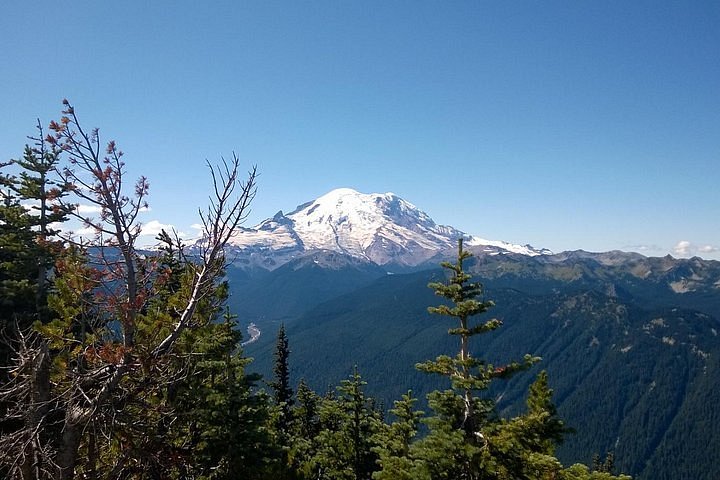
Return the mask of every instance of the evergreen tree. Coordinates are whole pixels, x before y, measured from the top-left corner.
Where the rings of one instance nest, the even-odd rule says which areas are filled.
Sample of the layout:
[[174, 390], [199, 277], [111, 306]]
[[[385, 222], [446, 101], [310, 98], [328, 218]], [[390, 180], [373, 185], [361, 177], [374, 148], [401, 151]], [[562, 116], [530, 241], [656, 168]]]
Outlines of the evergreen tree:
[[276, 428], [283, 438], [287, 438], [290, 423], [292, 419], [293, 391], [290, 385], [290, 380], [289, 365], [288, 361], [290, 352], [288, 339], [285, 330], [284, 324], [281, 325], [278, 331], [275, 351], [274, 355], [275, 361], [273, 370], [274, 374], [274, 381], [269, 384], [272, 389], [275, 404], [278, 408], [278, 413], [276, 423]]
[[293, 419], [294, 429], [297, 436], [305, 438], [312, 438], [316, 436], [320, 428], [318, 413], [319, 413], [319, 405], [321, 401], [320, 397], [305, 383], [304, 379], [300, 380], [297, 390], [297, 405], [294, 409]]
[[274, 474], [274, 478], [283, 479], [291, 478], [290, 466], [291, 432], [293, 405], [293, 391], [290, 385], [289, 362], [289, 344], [283, 323], [278, 331], [274, 355], [275, 359], [274, 368], [274, 380], [268, 383], [272, 390], [274, 403], [273, 424], [277, 445], [279, 449], [280, 459], [277, 470]]
[[542, 370], [530, 388], [527, 403], [528, 409], [524, 414], [508, 419], [500, 419], [492, 424], [486, 431], [488, 447], [487, 451], [493, 457], [492, 461], [499, 476], [506, 478], [519, 478], [538, 479], [553, 478], [558, 475], [562, 467], [560, 463], [554, 456], [555, 447], [563, 441], [563, 435], [568, 431], [556, 414], [556, 410], [551, 398], [552, 392], [548, 385], [546, 372]]
[[54, 174], [59, 165], [61, 150], [58, 146], [48, 142], [43, 137], [43, 130], [39, 120], [37, 125], [38, 137], [30, 137], [34, 142], [34, 146], [25, 145], [24, 156], [13, 163], [22, 169], [16, 183], [10, 183], [9, 187], [22, 201], [30, 202], [28, 217], [32, 228], [36, 235], [37, 289], [35, 297], [39, 320], [45, 323], [48, 319], [47, 296], [49, 274], [61, 243], [52, 239], [59, 231], [50, 227], [54, 224], [66, 221], [72, 207], [65, 204], [61, 201], [74, 187], [70, 184], [56, 178]]
[[297, 471], [303, 479], [362, 480], [370, 479], [372, 474], [377, 468], [377, 454], [373, 451], [377, 447], [375, 434], [379, 429], [380, 416], [372, 407], [372, 403], [362, 390], [365, 383], [356, 370], [349, 379], [343, 380], [337, 388], [338, 395], [331, 394], [321, 400], [318, 410], [318, 430], [315, 436], [304, 439], [306, 457], [293, 456], [297, 465]]
[[553, 391], [549, 386], [547, 371], [543, 370], [538, 375], [535, 382], [530, 387], [527, 402], [527, 412], [526, 416], [530, 419], [533, 425], [532, 437], [538, 442], [534, 448], [541, 452], [552, 455], [555, 451], [555, 447], [563, 442], [565, 434], [573, 431], [565, 427], [564, 423], [557, 415], [557, 410], [552, 400]]
[[394, 422], [388, 425], [382, 424], [375, 436], [375, 441], [378, 445], [372, 449], [378, 456], [379, 471], [374, 472], [372, 478], [376, 480], [413, 480], [417, 479], [416, 464], [410, 456], [411, 444], [415, 437], [423, 412], [414, 410], [414, 405], [418, 399], [412, 398], [412, 392], [408, 391], [400, 400], [394, 402], [394, 408], [389, 411], [395, 418]]
[[314, 458], [318, 450], [317, 437], [322, 428], [320, 420], [320, 409], [323, 399], [315, 392], [301, 379], [297, 388], [297, 401], [293, 410], [291, 429], [292, 434], [288, 452], [288, 465], [296, 478], [316, 478], [314, 464], [310, 459]]
[[378, 435], [382, 445], [376, 448], [381, 469], [373, 475], [377, 479], [460, 479], [469, 480], [492, 479], [515, 480], [585, 479], [594, 478], [585, 467], [576, 465], [566, 470], [553, 455], [555, 447], [567, 430], [557, 416], [546, 374], [542, 371], [530, 389], [526, 413], [510, 419], [500, 418], [495, 411], [495, 400], [477, 395], [489, 387], [492, 381], [507, 377], [534, 364], [540, 359], [526, 355], [523, 361], [497, 367], [471, 356], [469, 342], [472, 336], [497, 329], [502, 323], [495, 319], [471, 325], [471, 317], [489, 310], [493, 303], [477, 299], [482, 295], [482, 285], [469, 282], [471, 276], [465, 272], [463, 262], [470, 257], [459, 240], [456, 264], [446, 262], [442, 265], [452, 273], [448, 284], [433, 282], [429, 286], [451, 303], [429, 308], [431, 312], [455, 318], [459, 323], [458, 328], [450, 329], [449, 334], [460, 336], [460, 351], [456, 357], [443, 356], [417, 366], [420, 370], [450, 377], [452, 389], [430, 392], [427, 401], [434, 414], [424, 420], [429, 430], [426, 436], [413, 440], [417, 416], [412, 410], [410, 398], [405, 396], [399, 406], [397, 423], [384, 427]]
[[598, 471], [591, 471], [587, 466], [580, 464], [575, 464], [561, 471], [557, 478], [560, 480], [631, 480], [631, 477], [626, 475], [621, 474], [617, 476], [612, 475], [611, 473]]
[[[32, 223], [25, 207], [20, 204], [20, 200], [9, 187], [14, 181], [10, 175], [0, 175], [1, 190], [0, 217], [0, 332], [12, 343], [19, 337], [17, 331], [25, 329], [37, 318], [37, 309], [35, 299], [38, 291], [37, 284], [37, 266], [36, 259], [39, 255], [35, 241], [36, 235], [32, 228]], [[0, 342], [0, 365], [7, 366], [12, 354], [11, 345], [6, 345], [7, 342]], [[7, 167], [10, 163], [3, 163], [0, 167]]]
[[186, 473], [194, 478], [221, 479], [263, 479], [271, 471], [276, 454], [270, 429], [269, 399], [263, 394], [253, 391], [260, 376], [244, 372], [249, 360], [243, 357], [240, 348], [241, 335], [231, 315], [226, 312], [223, 323], [210, 323], [202, 329], [186, 335], [183, 348], [188, 356], [202, 354], [200, 361], [179, 385], [175, 409], [182, 435], [176, 439], [177, 445], [182, 445], [187, 454]]
[[452, 273], [448, 283], [434, 282], [428, 285], [437, 295], [447, 298], [451, 303], [428, 308], [428, 312], [454, 318], [458, 323], [458, 327], [449, 329], [448, 334], [460, 337], [460, 351], [456, 357], [440, 356], [434, 361], [428, 361], [418, 364], [417, 368], [422, 371], [444, 375], [450, 378], [453, 388], [462, 395], [463, 410], [458, 427], [464, 430], [467, 437], [471, 439], [475, 437], [489, 410], [486, 405], [476, 408], [478, 401], [472, 392], [485, 391], [494, 378], [506, 378], [518, 371], [529, 367], [540, 359], [526, 354], [524, 361], [495, 368], [483, 360], [472, 357], [468, 341], [474, 336], [492, 331], [503, 325], [501, 321], [494, 319], [474, 324], [470, 323], [472, 317], [486, 312], [495, 304], [491, 301], [482, 301], [483, 288], [480, 283], [470, 283], [471, 275], [464, 271], [464, 261], [471, 257], [471, 253], [463, 249], [463, 241], [461, 237], [458, 241], [458, 251], [456, 263], [445, 262], [441, 265]]
[[[81, 127], [73, 107], [66, 100], [61, 120], [50, 124], [53, 134], [45, 138], [49, 145], [62, 151], [66, 164], [58, 170], [62, 185], [79, 185], [73, 191], [78, 201], [95, 206], [100, 212], [98, 219], [82, 217], [75, 205], [63, 201], [69, 211], [98, 233], [88, 246], [71, 249], [58, 262], [54, 289], [48, 301], [57, 313], [49, 322], [41, 325], [17, 347], [11, 384], [0, 385], [0, 400], [10, 407], [1, 413], [5, 424], [19, 417], [23, 423], [5, 431], [0, 439], [0, 468], [6, 468], [8, 475], [30, 479], [117, 478], [120, 471], [125, 478], [144, 478], [137, 467], [155, 445], [163, 445], [160, 433], [168, 429], [167, 421], [175, 407], [169, 399], [183, 377], [201, 371], [193, 367], [193, 355], [179, 356], [188, 334], [210, 327], [225, 298], [217, 293], [225, 264], [224, 247], [245, 216], [255, 192], [255, 172], [252, 168], [246, 181], [242, 181], [237, 157], [210, 169], [214, 180], [209, 208], [201, 214], [205, 239], [196, 258], [188, 258], [182, 248], [175, 248], [181, 267], [175, 277], [156, 258], [138, 253], [135, 243], [141, 231], [137, 216], [147, 207], [148, 181], [142, 176], [127, 194], [123, 154], [112, 140], [103, 149], [98, 130], [86, 131]], [[251, 388], [247, 385], [238, 391], [218, 392], [226, 397], [219, 405], [234, 407]], [[240, 361], [225, 358], [224, 371], [238, 370]], [[167, 286], [173, 278], [181, 280], [176, 291]], [[28, 464], [34, 471], [24, 471]], [[176, 453], [168, 457], [173, 463]]]
[[363, 389], [367, 382], [363, 381], [356, 368], [352, 376], [348, 380], [343, 380], [338, 388], [340, 395], [340, 403], [349, 415], [350, 422], [346, 426], [352, 453], [352, 460], [351, 464], [355, 479], [365, 479], [370, 478], [370, 474], [375, 470], [376, 456], [372, 450], [373, 444], [373, 436], [380, 418], [374, 407], [374, 400], [365, 396]]
[[[34, 141], [33, 146], [25, 145], [23, 157], [0, 164], [0, 329], [13, 349], [18, 338], [18, 329], [25, 330], [36, 320], [46, 323], [50, 317], [47, 300], [51, 269], [61, 249], [61, 243], [54, 238], [58, 232], [51, 225], [67, 220], [68, 211], [59, 201], [72, 189], [69, 185], [58, 181], [53, 174], [59, 163], [61, 150], [43, 139], [43, 129], [38, 121], [38, 137], [28, 137]], [[0, 365], [8, 365], [10, 353], [4, 342], [0, 352]], [[17, 174], [3, 173], [2, 169], [16, 169]]]
[[493, 302], [482, 299], [482, 285], [470, 282], [471, 276], [465, 272], [464, 263], [472, 255], [463, 249], [463, 241], [459, 239], [456, 263], [442, 263], [451, 274], [448, 283], [433, 282], [429, 286], [439, 295], [447, 299], [449, 303], [429, 308], [429, 312], [454, 318], [459, 324], [448, 333], [460, 337], [460, 351], [456, 357], [443, 356], [418, 365], [419, 370], [445, 375], [451, 380], [452, 389], [429, 393], [428, 402], [435, 415], [424, 420], [430, 430], [427, 436], [410, 444], [407, 453], [402, 452], [392, 461], [385, 460], [380, 478], [390, 478], [392, 469], [401, 465], [400, 477], [431, 479], [447, 478], [466, 479], [499, 478], [551, 478], [559, 473], [561, 465], [552, 455], [555, 442], [559, 441], [564, 431], [552, 404], [546, 375], [541, 374], [531, 389], [528, 414], [507, 421], [496, 416], [494, 399], [480, 397], [478, 393], [485, 391], [495, 379], [506, 378], [519, 371], [528, 368], [540, 359], [528, 355], [521, 361], [498, 367], [471, 356], [470, 340], [473, 336], [495, 330], [502, 325], [497, 318], [472, 324], [472, 318], [485, 312], [493, 306]]
[[592, 459], [592, 471], [595, 472], [613, 474], [615, 466], [614, 463], [614, 452], [607, 452], [604, 461], [601, 462], [599, 454], [595, 453]]

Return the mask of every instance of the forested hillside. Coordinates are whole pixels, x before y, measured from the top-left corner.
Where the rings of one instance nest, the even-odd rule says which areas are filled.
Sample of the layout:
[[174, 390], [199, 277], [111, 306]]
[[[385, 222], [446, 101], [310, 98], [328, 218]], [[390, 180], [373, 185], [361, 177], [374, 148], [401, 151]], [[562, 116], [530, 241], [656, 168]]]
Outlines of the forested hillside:
[[[164, 230], [159, 236], [160, 247], [154, 254], [138, 250], [138, 213], [148, 208], [149, 183], [143, 176], [129, 189], [123, 154], [114, 141], [104, 142], [98, 130], [84, 130], [71, 103], [64, 101], [63, 116], [44, 133], [41, 128], [22, 158], [1, 165], [2, 197], [0, 224], [3, 346], [0, 385], [0, 475], [20, 479], [141, 479], [160, 478], [235, 479], [438, 479], [443, 478], [612, 479], [615, 467], [611, 454], [591, 464], [563, 467], [554, 454], [567, 431], [553, 404], [551, 382], [544, 372], [526, 372], [538, 359], [520, 350], [510, 352], [501, 363], [487, 364], [475, 341], [502, 326], [486, 313], [494, 304], [462, 266], [471, 258], [460, 242], [456, 262], [443, 264], [450, 275], [436, 274], [432, 288], [443, 299], [431, 298], [433, 312], [451, 321], [453, 341], [447, 344], [447, 332], [435, 332], [434, 341], [448, 349], [421, 359], [417, 379], [436, 373], [438, 388], [428, 393], [424, 413], [415, 406], [423, 382], [401, 382], [405, 392], [395, 398], [389, 416], [368, 385], [383, 381], [357, 368], [337, 379], [328, 373], [328, 387], [314, 390], [305, 382], [293, 383], [288, 372], [312, 356], [279, 327], [273, 353], [273, 367], [265, 382], [250, 372], [251, 360], [243, 353], [235, 307], [242, 298], [277, 302], [299, 311], [340, 295], [372, 287], [379, 269], [337, 257], [314, 258], [309, 265], [332, 268], [313, 271], [298, 295], [282, 297], [283, 289], [300, 285], [290, 277], [267, 291], [270, 275], [229, 269], [224, 247], [244, 218], [255, 193], [255, 168], [243, 178], [237, 156], [209, 168], [214, 184], [207, 209], [201, 210], [203, 240], [189, 253], [178, 237]], [[513, 375], [526, 376], [527, 406], [504, 415], [491, 393]], [[52, 227], [73, 217], [95, 233], [82, 239]], [[349, 303], [343, 311], [370, 314], [373, 306]], [[401, 371], [405, 359], [396, 357], [386, 371]], [[342, 320], [341, 312], [330, 309], [322, 321]], [[250, 302], [236, 310], [249, 314], [259, 304]], [[318, 371], [330, 361], [318, 350]], [[276, 320], [286, 315], [278, 308], [267, 311]], [[329, 338], [319, 335], [317, 347]]]
[[[477, 256], [469, 262], [469, 269], [486, 285], [487, 295], [497, 303], [490, 313], [505, 322], [502, 328], [477, 340], [474, 353], [492, 362], [504, 362], [528, 352], [544, 360], [534, 369], [547, 369], [560, 415], [575, 431], [557, 451], [564, 462], [589, 462], [594, 453], [613, 451], [618, 467], [641, 478], [713, 478], [715, 467], [700, 457], [719, 442], [715, 427], [720, 419], [716, 389], [709, 387], [717, 378], [720, 343], [717, 335], [720, 304], [715, 285], [718, 263], [698, 260], [650, 259], [641, 256], [612, 254], [615, 259], [579, 252], [553, 259], [518, 257]], [[424, 285], [443, 276], [437, 269], [401, 275], [385, 275], [371, 284], [314, 306], [298, 317], [283, 316], [293, 349], [293, 379], [303, 378], [312, 386], [323, 391], [356, 367], [372, 380], [367, 388], [388, 407], [410, 384], [419, 397], [442, 386], [438, 379], [425, 376], [413, 368], [415, 363], [457, 347], [453, 340], [443, 335], [449, 327], [426, 312], [435, 297]], [[490, 390], [502, 411], [511, 414], [521, 410], [532, 375], [520, 375]], [[270, 371], [270, 337], [247, 347], [259, 372]], [[671, 285], [695, 277], [694, 289], [678, 294]], [[266, 319], [267, 331], [277, 328], [270, 319]], [[295, 288], [289, 283], [283, 295], [291, 295]], [[301, 270], [294, 273], [300, 286]]]

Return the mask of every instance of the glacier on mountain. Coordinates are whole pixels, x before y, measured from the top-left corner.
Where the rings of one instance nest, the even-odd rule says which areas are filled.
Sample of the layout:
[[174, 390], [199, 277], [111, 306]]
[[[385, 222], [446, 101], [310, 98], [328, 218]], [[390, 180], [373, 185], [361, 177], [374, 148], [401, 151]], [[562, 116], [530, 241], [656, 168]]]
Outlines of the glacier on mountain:
[[287, 215], [281, 211], [252, 228], [240, 228], [228, 243], [239, 261], [272, 269], [298, 256], [311, 251], [331, 251], [370, 261], [379, 265], [394, 264], [409, 266], [416, 266], [456, 248], [458, 238], [463, 237], [471, 250], [486, 254], [503, 254], [512, 253], [526, 255], [551, 254], [549, 250], [540, 250], [527, 245], [517, 245], [506, 242], [489, 240], [469, 235], [450, 226], [438, 225], [425, 213], [412, 204], [392, 193], [381, 193], [364, 194], [349, 188], [340, 188], [331, 191], [315, 200], [301, 205]]

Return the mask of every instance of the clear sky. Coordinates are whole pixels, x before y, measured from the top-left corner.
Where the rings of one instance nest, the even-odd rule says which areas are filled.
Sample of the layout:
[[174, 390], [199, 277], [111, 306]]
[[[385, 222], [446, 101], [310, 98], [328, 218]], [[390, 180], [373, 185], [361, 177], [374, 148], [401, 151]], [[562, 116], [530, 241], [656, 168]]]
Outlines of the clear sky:
[[187, 233], [197, 220], [196, 208], [206, 203], [209, 181], [205, 163], [236, 152], [247, 165], [257, 164], [261, 174], [250, 225], [342, 186], [368, 193], [392, 191], [426, 211], [434, 220], [482, 237], [561, 250], [630, 250], [652, 255], [720, 257], [720, 3], [699, 1], [331, 1], [176, 1], [72, 2], [7, 0], [0, 10], [0, 161], [19, 156], [39, 116], [44, 124], [59, 117], [63, 97], [70, 99], [86, 127], [99, 127], [104, 138], [118, 140], [133, 177], [144, 173], [151, 181], [151, 208], [143, 221], [170, 224]]

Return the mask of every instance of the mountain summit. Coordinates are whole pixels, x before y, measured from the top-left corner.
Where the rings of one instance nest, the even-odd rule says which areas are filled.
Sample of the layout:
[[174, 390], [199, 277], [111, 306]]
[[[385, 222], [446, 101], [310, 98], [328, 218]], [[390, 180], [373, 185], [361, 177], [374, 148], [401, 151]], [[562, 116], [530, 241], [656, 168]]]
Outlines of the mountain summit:
[[364, 194], [349, 188], [340, 188], [331, 191], [315, 200], [298, 206], [294, 211], [286, 215], [281, 211], [253, 228], [241, 228], [230, 242], [241, 262], [255, 264], [259, 263], [267, 268], [274, 268], [308, 251], [330, 251], [368, 260], [379, 265], [392, 264], [415, 266], [456, 247], [457, 239], [462, 236], [472, 250], [489, 254], [516, 253], [527, 255], [550, 254], [549, 250], [538, 250], [528, 245], [522, 246], [500, 241], [491, 241], [469, 235], [450, 226], [438, 225], [425, 213], [412, 204], [392, 193]]

